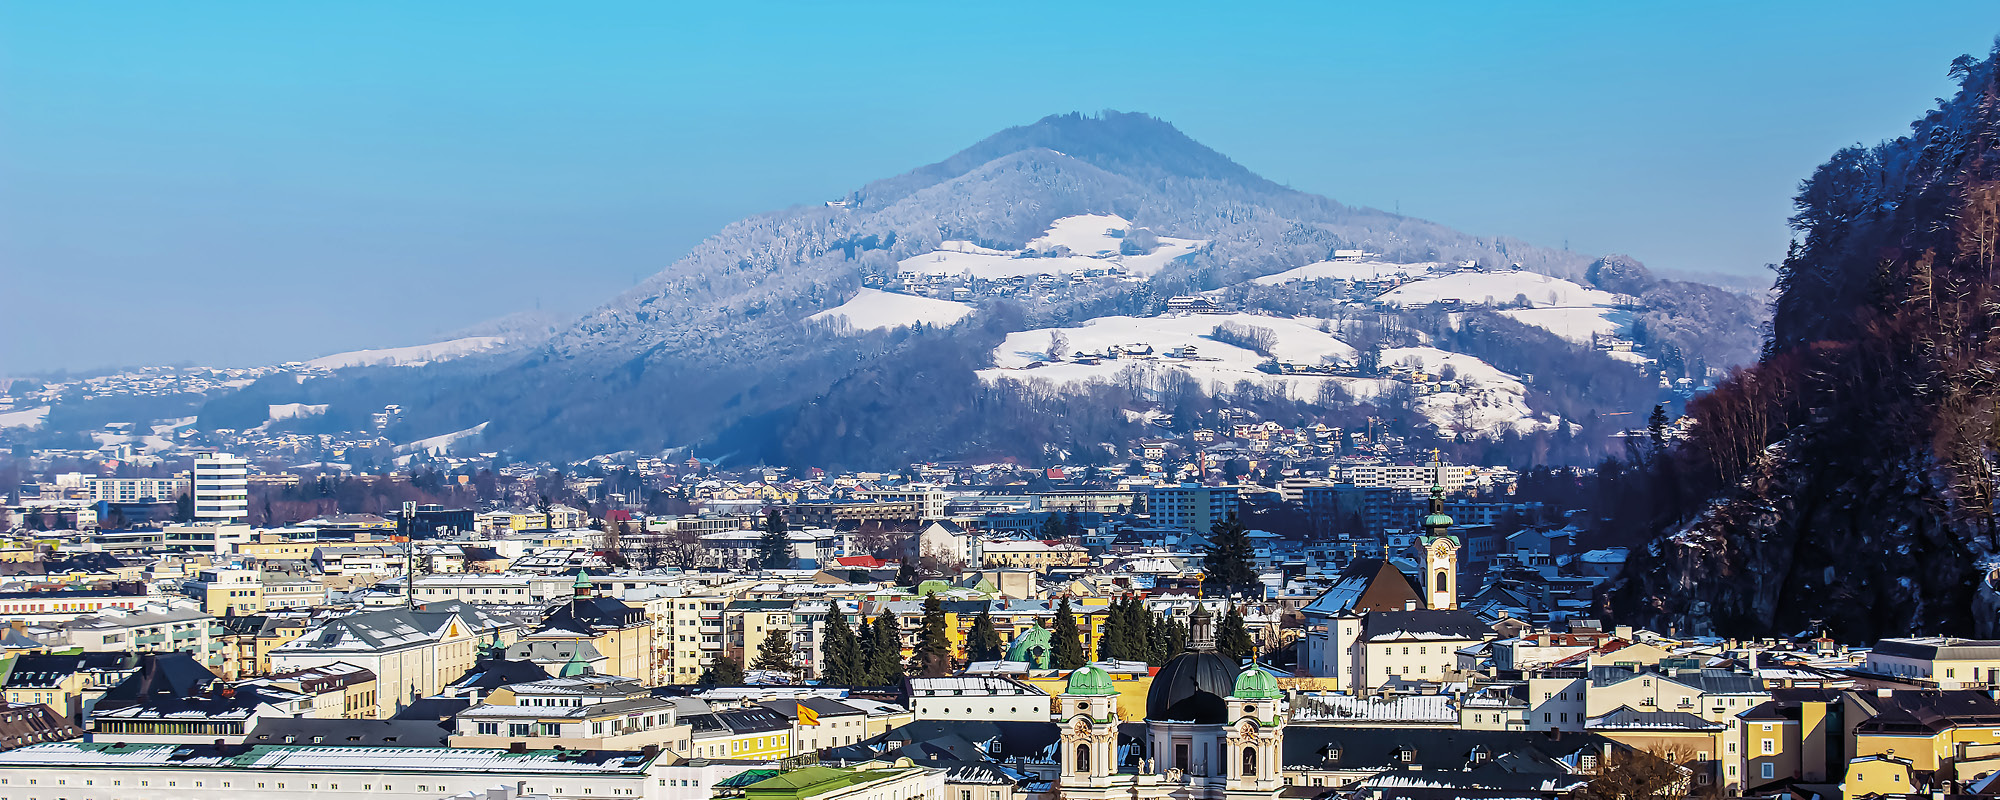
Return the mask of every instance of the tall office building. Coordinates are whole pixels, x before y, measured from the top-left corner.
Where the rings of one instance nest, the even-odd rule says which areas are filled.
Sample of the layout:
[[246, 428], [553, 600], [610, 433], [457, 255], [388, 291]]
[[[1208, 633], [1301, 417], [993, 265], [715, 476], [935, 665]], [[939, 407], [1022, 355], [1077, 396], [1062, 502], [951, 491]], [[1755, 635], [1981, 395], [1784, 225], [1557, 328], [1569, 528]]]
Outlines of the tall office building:
[[200, 525], [246, 524], [248, 519], [247, 461], [237, 456], [221, 453], [196, 453], [192, 473], [192, 496], [194, 523]]

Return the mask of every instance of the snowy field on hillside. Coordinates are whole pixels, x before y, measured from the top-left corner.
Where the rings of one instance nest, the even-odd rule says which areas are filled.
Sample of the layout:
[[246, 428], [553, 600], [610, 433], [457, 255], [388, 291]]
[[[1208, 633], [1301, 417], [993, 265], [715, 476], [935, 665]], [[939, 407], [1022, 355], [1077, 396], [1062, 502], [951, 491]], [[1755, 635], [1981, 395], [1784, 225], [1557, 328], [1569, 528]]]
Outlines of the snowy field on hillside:
[[1525, 324], [1545, 329], [1568, 341], [1586, 345], [1591, 343], [1593, 333], [1602, 336], [1623, 336], [1629, 329], [1634, 316], [1631, 312], [1619, 309], [1596, 307], [1549, 307], [1506, 310], [1498, 313]]
[[328, 408], [328, 404], [287, 403], [268, 405], [268, 418], [271, 422], [302, 418], [324, 414]]
[[1421, 362], [1426, 372], [1435, 375], [1447, 364], [1455, 370], [1457, 381], [1467, 386], [1460, 392], [1444, 392], [1423, 396], [1416, 401], [1417, 410], [1447, 435], [1462, 432], [1490, 435], [1509, 429], [1524, 433], [1547, 427], [1553, 422], [1538, 419], [1525, 403], [1526, 387], [1513, 375], [1506, 373], [1475, 357], [1428, 347], [1386, 348], [1381, 352], [1381, 363], [1387, 367], [1414, 359]]
[[1262, 285], [1278, 285], [1291, 282], [1330, 279], [1352, 281], [1375, 281], [1402, 276], [1413, 279], [1422, 277], [1438, 269], [1443, 265], [1433, 262], [1402, 264], [1377, 261], [1322, 261], [1257, 278], [1253, 282]]
[[841, 318], [856, 331], [889, 329], [923, 323], [939, 327], [951, 325], [973, 312], [973, 307], [963, 303], [867, 288], [862, 288], [856, 296], [841, 305], [809, 316], [807, 320], [818, 321]]
[[1129, 222], [1115, 215], [1079, 215], [1059, 219], [1052, 223], [1044, 235], [1027, 243], [1027, 249], [1042, 251], [1059, 246], [1068, 247], [1074, 255], [1093, 256], [1118, 254], [1123, 241], [1123, 237], [1110, 235], [1113, 230], [1123, 231], [1130, 228]]
[[[1215, 327], [1226, 322], [1271, 330], [1274, 356], [1289, 363], [1319, 364], [1326, 357], [1349, 363], [1357, 356], [1353, 347], [1318, 329], [1318, 321], [1243, 314], [1146, 317], [1104, 316], [1073, 327], [1036, 329], [1012, 334], [994, 352], [995, 368], [980, 371], [981, 378], [992, 381], [1008, 378], [1026, 381], [1044, 380], [1056, 386], [1094, 381], [1118, 382], [1126, 369], [1143, 376], [1163, 377], [1168, 370], [1177, 370], [1199, 381], [1205, 390], [1228, 389], [1245, 380], [1268, 387], [1283, 387], [1289, 396], [1306, 399], [1315, 397], [1322, 382], [1339, 382], [1358, 398], [1374, 397], [1388, 386], [1387, 380], [1303, 375], [1273, 375], [1256, 370], [1265, 356], [1208, 338]], [[1149, 346], [1152, 355], [1100, 359], [1095, 365], [1066, 360], [1027, 370], [1028, 365], [1043, 359], [1055, 330], [1063, 331], [1070, 353], [1103, 354], [1111, 347]], [[1168, 353], [1189, 346], [1195, 347], [1197, 358], [1168, 357]]]
[[0, 412], [0, 429], [9, 428], [31, 428], [39, 426], [52, 408], [47, 406], [4, 412]]
[[902, 260], [897, 267], [904, 273], [956, 276], [963, 274], [986, 280], [1021, 276], [1073, 274], [1116, 268], [1129, 275], [1150, 275], [1161, 271], [1169, 262], [1196, 252], [1206, 245], [1207, 241], [1158, 236], [1159, 246], [1148, 254], [1118, 255], [1122, 238], [1109, 235], [1111, 230], [1130, 230], [1130, 222], [1113, 215], [1082, 215], [1057, 219], [1043, 236], [1028, 243], [1031, 249], [1043, 250], [1059, 244], [1070, 248], [1072, 256], [1033, 258], [1018, 257], [1020, 251], [1000, 251], [954, 240], [941, 249]]
[[360, 366], [420, 366], [430, 363], [497, 349], [505, 345], [505, 338], [484, 336], [463, 338], [429, 344], [397, 348], [362, 350], [333, 354], [306, 362], [307, 366], [329, 369], [338, 369]]
[[1567, 280], [1525, 271], [1484, 272], [1468, 270], [1406, 283], [1376, 297], [1377, 302], [1395, 305], [1422, 305], [1451, 299], [1467, 305], [1508, 303], [1523, 295], [1535, 306], [1592, 307], [1611, 307], [1616, 299], [1611, 293], [1585, 287]]
[[400, 464], [417, 454], [442, 454], [448, 452], [449, 448], [459, 441], [480, 434], [489, 423], [483, 422], [469, 428], [418, 440], [394, 447], [394, 452], [404, 454], [397, 459]]

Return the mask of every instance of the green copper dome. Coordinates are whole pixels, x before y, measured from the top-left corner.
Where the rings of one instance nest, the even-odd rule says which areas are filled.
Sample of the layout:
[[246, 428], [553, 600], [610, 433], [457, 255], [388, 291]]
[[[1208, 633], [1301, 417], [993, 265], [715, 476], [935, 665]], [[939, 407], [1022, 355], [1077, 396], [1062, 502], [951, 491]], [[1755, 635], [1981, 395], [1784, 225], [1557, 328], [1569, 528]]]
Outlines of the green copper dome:
[[1428, 528], [1446, 528], [1451, 527], [1454, 523], [1453, 519], [1447, 515], [1439, 513], [1427, 515], [1423, 520], [1422, 526]]
[[575, 589], [590, 589], [594, 586], [584, 569], [580, 568], [575, 580], [571, 586]]
[[1282, 699], [1284, 695], [1272, 674], [1260, 667], [1252, 666], [1241, 673], [1235, 681], [1232, 696], [1241, 699]]
[[1064, 694], [1069, 695], [1100, 696], [1116, 695], [1118, 691], [1113, 687], [1111, 676], [1102, 669], [1091, 666], [1084, 666], [1072, 672], [1068, 678]]

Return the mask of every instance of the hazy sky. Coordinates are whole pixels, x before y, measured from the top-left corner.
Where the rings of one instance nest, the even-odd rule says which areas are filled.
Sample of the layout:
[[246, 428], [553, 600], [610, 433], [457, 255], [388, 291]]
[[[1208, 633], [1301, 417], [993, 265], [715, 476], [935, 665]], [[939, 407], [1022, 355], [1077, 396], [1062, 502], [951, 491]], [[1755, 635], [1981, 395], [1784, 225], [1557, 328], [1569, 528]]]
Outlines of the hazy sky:
[[828, 197], [943, 157], [997, 130], [1053, 113], [1110, 108], [1153, 113], [1267, 177], [1337, 199], [1586, 252], [1625, 252], [1666, 270], [1754, 272], [1783, 255], [1790, 192], [1835, 147], [1896, 136], [1948, 88], [1946, 65], [1958, 53], [1986, 54], [2000, 25], [1996, 3], [1361, 4], [805, 3], [775, 5], [634, 3], [78, 3], [0, 0], [0, 372], [158, 363], [244, 365], [416, 342], [517, 309], [586, 310], [662, 267], [731, 219]]

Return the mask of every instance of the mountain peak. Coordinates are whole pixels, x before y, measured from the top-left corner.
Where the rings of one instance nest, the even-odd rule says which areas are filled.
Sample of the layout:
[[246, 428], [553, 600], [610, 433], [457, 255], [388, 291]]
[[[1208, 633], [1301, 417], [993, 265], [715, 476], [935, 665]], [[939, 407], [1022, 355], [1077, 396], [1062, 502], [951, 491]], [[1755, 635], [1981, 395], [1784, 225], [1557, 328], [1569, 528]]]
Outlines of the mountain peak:
[[1285, 191], [1282, 187], [1260, 176], [1218, 152], [1198, 142], [1164, 120], [1142, 113], [1107, 110], [1092, 115], [1079, 112], [1049, 115], [1033, 123], [1003, 130], [939, 162], [921, 167], [903, 175], [871, 183], [852, 197], [860, 205], [879, 208], [893, 203], [914, 192], [964, 174], [994, 160], [1030, 149], [1048, 149], [1145, 184], [1174, 179], [1219, 181], [1258, 191]]

